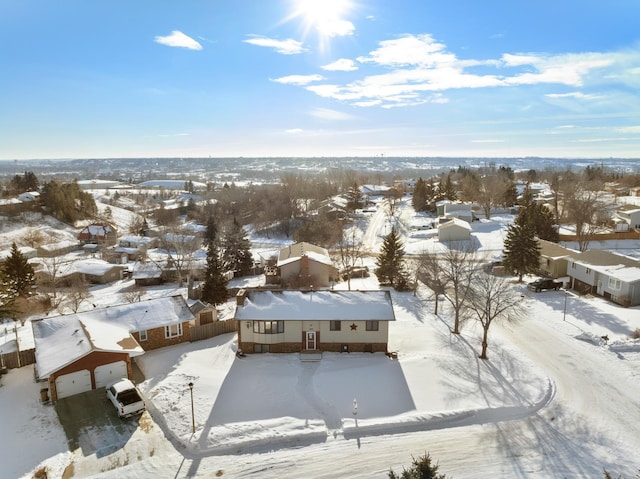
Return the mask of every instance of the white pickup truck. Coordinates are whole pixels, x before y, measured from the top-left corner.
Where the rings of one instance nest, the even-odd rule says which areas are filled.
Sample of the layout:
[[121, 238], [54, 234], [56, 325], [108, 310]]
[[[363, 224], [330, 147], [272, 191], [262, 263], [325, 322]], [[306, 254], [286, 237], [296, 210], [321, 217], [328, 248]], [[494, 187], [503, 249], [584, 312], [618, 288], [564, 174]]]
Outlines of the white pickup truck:
[[136, 387], [131, 380], [123, 378], [106, 386], [106, 394], [108, 398], [113, 404], [117, 411], [118, 415], [122, 418], [131, 416], [142, 413], [146, 407], [145, 403]]

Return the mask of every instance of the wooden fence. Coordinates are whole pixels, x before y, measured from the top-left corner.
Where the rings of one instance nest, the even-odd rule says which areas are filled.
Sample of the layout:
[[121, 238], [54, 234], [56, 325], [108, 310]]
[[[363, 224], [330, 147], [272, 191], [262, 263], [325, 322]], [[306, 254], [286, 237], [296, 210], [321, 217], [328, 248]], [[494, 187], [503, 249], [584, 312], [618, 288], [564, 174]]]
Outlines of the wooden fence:
[[190, 336], [190, 341], [197, 341], [206, 339], [223, 334], [237, 331], [237, 320], [224, 320], [222, 321], [217, 321], [199, 326], [193, 326], [189, 328]]
[[[634, 239], [640, 239], [640, 231], [636, 230], [624, 232], [606, 233], [601, 233], [587, 236], [590, 241], [620, 240]], [[578, 236], [574, 234], [560, 234], [559, 237], [559, 241], [563, 241], [567, 242], [572, 241], [578, 241]]]
[[30, 350], [19, 351], [19, 360], [18, 357], [18, 352], [16, 351], [10, 353], [0, 354], [0, 366], [4, 368], [12, 369], [36, 363], [35, 356], [35, 349], [28, 349]]

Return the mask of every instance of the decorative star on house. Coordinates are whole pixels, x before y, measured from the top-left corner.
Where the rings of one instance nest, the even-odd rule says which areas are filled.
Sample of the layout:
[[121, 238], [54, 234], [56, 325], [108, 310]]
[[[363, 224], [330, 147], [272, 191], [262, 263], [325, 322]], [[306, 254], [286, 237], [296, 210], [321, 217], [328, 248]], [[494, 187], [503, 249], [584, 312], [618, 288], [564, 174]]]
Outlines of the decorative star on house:
[[353, 323], [350, 326], [351, 330], [357, 330], [357, 324]]

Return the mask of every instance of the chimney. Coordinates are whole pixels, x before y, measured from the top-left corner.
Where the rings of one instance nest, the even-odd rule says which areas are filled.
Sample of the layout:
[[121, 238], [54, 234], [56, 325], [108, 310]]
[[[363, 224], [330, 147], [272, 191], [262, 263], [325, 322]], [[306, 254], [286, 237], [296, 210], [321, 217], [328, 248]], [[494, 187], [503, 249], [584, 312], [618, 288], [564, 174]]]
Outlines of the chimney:
[[236, 302], [237, 306], [243, 306], [245, 301], [246, 295], [246, 289], [243, 288], [238, 291], [236, 295]]

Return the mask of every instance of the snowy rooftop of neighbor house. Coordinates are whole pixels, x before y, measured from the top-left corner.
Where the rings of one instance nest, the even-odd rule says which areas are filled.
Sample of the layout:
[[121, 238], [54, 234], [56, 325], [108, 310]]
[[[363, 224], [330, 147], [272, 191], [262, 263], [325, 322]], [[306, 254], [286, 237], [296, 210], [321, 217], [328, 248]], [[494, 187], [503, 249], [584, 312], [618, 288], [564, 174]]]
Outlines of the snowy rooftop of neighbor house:
[[313, 291], [286, 291], [248, 291], [243, 305], [237, 307], [235, 316], [236, 320], [368, 320], [395, 321], [395, 316], [389, 291], [331, 291], [327, 290]]
[[133, 235], [125, 235], [119, 237], [119, 244], [127, 244], [144, 245], [148, 245], [154, 242], [155, 238], [143, 236]]
[[[139, 183], [137, 186], [143, 188], [160, 188], [173, 189], [184, 190], [186, 184], [189, 180], [150, 180]], [[193, 181], [190, 183], [197, 189], [206, 189], [206, 184], [201, 182]]]
[[315, 261], [325, 264], [332, 265], [332, 262], [326, 249], [306, 242], [301, 242], [286, 247], [279, 250], [277, 266], [281, 266], [299, 260], [303, 255]]
[[114, 230], [113, 226], [106, 224], [92, 224], [83, 228], [80, 233], [87, 233], [87, 232], [93, 236], [102, 236], [109, 233], [113, 232]]
[[36, 359], [39, 377], [44, 378], [72, 362], [94, 351], [126, 352], [133, 356], [144, 353], [142, 349], [129, 333], [157, 328], [193, 320], [194, 317], [181, 294], [174, 296], [86, 311], [69, 315], [59, 316], [33, 321], [33, 326], [36, 351]]
[[451, 220], [441, 224], [437, 227], [440, 229], [456, 226], [470, 231], [472, 230], [471, 226], [468, 222], [452, 216]]
[[133, 356], [143, 354], [143, 350], [131, 335], [126, 326], [118, 323], [108, 324], [100, 320], [82, 319], [78, 314], [67, 316], [59, 316], [32, 322], [36, 353], [37, 372], [40, 379], [45, 378], [76, 360], [85, 356], [94, 351], [111, 352], [125, 352]]

